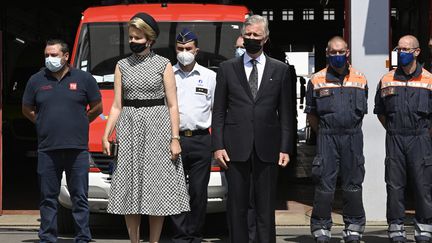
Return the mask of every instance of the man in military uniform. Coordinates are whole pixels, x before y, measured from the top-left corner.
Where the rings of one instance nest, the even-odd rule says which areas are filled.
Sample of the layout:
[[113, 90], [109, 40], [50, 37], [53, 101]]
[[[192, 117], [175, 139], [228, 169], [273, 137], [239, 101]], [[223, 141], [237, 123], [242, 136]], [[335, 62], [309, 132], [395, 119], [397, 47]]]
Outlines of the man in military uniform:
[[207, 188], [209, 180], [212, 155], [211, 142], [209, 131], [211, 124], [211, 117], [216, 81], [216, 73], [198, 64], [195, 60], [195, 58], [199, 50], [198, 45], [198, 39], [195, 33], [185, 28], [178, 35], [176, 39], [176, 50], [178, 63], [173, 68], [176, 80], [178, 102], [180, 117], [180, 130], [183, 164], [189, 186], [189, 190], [191, 211], [178, 215], [172, 216], [175, 228], [175, 232], [173, 238], [174, 242], [182, 242], [198, 243], [202, 242], [202, 226], [204, 225], [207, 205]]
[[315, 192], [311, 223], [311, 232], [317, 243], [325, 243], [330, 241], [332, 224], [331, 213], [338, 172], [342, 181], [343, 199], [343, 216], [345, 227], [343, 234], [345, 242], [359, 243], [364, 230], [365, 220], [365, 214], [362, 201], [362, 184], [364, 177], [363, 134], [361, 129], [363, 117], [367, 112], [367, 81], [363, 74], [351, 67], [347, 61], [350, 53], [346, 43], [342, 38], [337, 36], [330, 40], [327, 47], [328, 67], [313, 75], [309, 83], [306, 98], [306, 109], [307, 117], [311, 126], [318, 135], [317, 140], [317, 155], [313, 161], [312, 176], [315, 182]]
[[385, 177], [387, 188], [387, 220], [389, 225], [388, 230], [389, 237], [393, 243], [399, 243], [406, 242], [406, 233], [404, 228], [405, 210], [405, 201], [404, 194], [407, 187], [407, 174], [410, 174], [413, 181], [416, 204], [415, 210], [415, 238], [417, 243], [429, 243], [432, 235], [432, 147], [430, 133], [431, 128], [432, 94], [432, 75], [421, 66], [416, 60], [420, 52], [418, 40], [413, 35], [402, 36], [398, 43], [398, 68], [383, 76], [378, 86], [375, 98], [375, 113], [386, 130], [386, 144]]

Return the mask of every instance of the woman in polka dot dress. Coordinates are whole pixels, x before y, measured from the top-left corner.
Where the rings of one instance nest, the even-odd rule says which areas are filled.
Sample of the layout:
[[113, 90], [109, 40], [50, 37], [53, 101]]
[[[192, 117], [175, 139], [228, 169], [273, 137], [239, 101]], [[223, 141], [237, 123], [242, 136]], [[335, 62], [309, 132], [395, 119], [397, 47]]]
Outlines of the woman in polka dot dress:
[[115, 70], [114, 93], [114, 101], [111, 109], [102, 141], [105, 154], [110, 154], [108, 139], [115, 127], [119, 146], [117, 167], [113, 174], [107, 211], [114, 214], [125, 215], [126, 222], [131, 242], [138, 243], [140, 239], [139, 228], [142, 214], [149, 215], [150, 231], [149, 242], [159, 242], [164, 216], [179, 214], [189, 210], [189, 197], [187, 192], [182, 163], [179, 156], [181, 151], [179, 140], [179, 117], [177, 104], [175, 80], [171, 64], [168, 59], [155, 54], [150, 48], [159, 33], [156, 21], [147, 13], [137, 13], [129, 23], [130, 48], [134, 54], [119, 61]]

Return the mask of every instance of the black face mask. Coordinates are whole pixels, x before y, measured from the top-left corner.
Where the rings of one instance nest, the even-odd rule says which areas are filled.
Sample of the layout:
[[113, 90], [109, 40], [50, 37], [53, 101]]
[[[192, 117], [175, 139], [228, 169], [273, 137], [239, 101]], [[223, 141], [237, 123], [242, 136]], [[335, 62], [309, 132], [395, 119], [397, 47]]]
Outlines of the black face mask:
[[132, 52], [136, 53], [140, 53], [144, 51], [147, 47], [147, 43], [140, 43], [130, 42], [130, 48]]
[[256, 39], [254, 39], [244, 38], [244, 46], [247, 52], [247, 53], [254, 54], [258, 53], [262, 48], [261, 43], [262, 40]]

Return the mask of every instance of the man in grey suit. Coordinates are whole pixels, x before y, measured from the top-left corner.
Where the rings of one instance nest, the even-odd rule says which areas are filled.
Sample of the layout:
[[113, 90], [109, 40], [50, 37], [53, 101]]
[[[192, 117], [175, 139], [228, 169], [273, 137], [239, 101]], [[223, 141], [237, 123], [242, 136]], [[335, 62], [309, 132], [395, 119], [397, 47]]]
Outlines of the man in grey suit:
[[269, 34], [267, 19], [257, 15], [252, 15], [246, 20], [242, 29], [242, 35], [244, 39], [245, 54], [222, 63], [218, 71], [212, 122], [212, 145], [215, 159], [225, 168], [228, 182], [228, 216], [230, 238], [230, 242], [248, 242], [248, 231], [247, 212], [249, 201], [249, 187], [253, 183], [256, 214], [257, 232], [255, 241], [260, 243], [275, 242], [275, 220], [274, 215], [276, 191], [277, 165], [284, 167], [288, 164], [294, 143], [294, 132], [292, 128], [292, 99], [290, 71], [288, 65], [268, 56], [263, 53], [263, 45], [267, 42]]

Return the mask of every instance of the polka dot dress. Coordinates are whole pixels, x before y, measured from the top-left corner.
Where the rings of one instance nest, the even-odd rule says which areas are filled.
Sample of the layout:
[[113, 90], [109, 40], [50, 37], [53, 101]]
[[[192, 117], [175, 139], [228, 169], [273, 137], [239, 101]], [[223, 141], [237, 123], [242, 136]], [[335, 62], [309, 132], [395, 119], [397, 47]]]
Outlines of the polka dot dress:
[[[141, 214], [159, 216], [173, 215], [190, 210], [189, 201], [181, 159], [173, 162], [170, 158], [171, 127], [168, 107], [164, 106], [143, 107], [139, 108], [129, 107], [123, 107], [116, 126], [117, 137], [119, 141], [118, 164], [113, 175], [107, 211], [113, 214]], [[118, 62], [122, 78], [122, 90], [124, 99], [160, 99], [165, 97], [163, 78], [163, 73], [169, 60], [151, 52], [143, 56], [133, 54]]]

